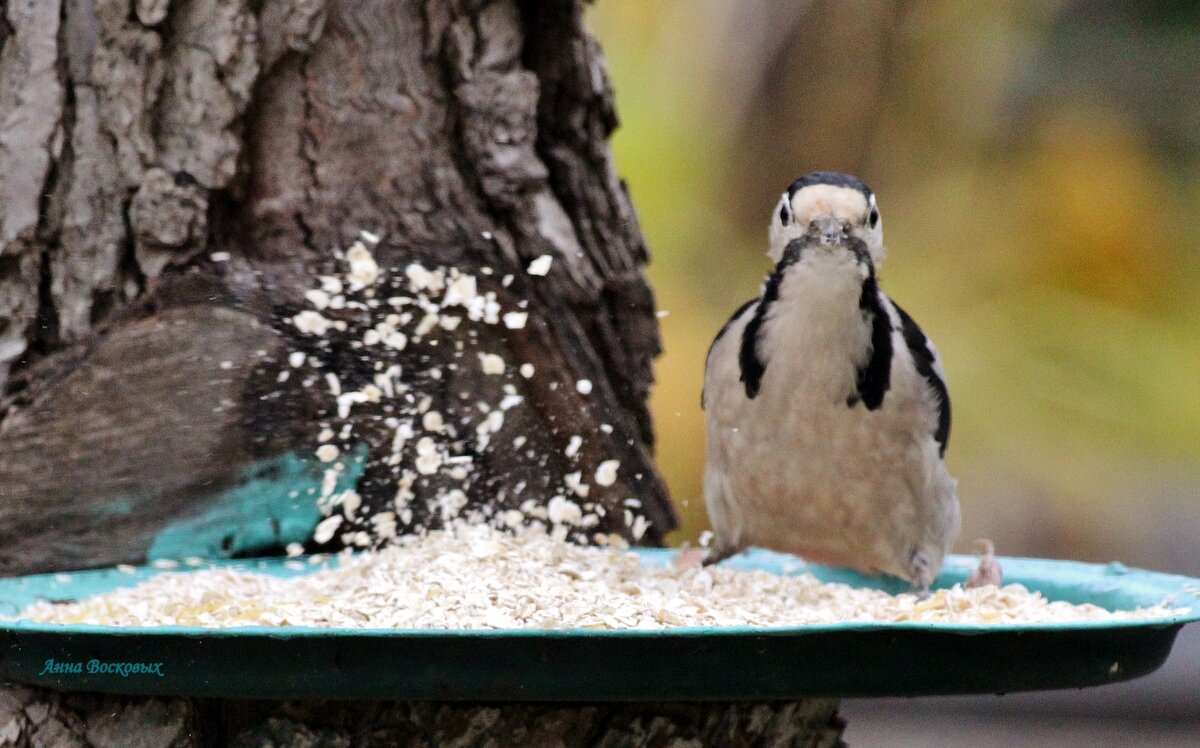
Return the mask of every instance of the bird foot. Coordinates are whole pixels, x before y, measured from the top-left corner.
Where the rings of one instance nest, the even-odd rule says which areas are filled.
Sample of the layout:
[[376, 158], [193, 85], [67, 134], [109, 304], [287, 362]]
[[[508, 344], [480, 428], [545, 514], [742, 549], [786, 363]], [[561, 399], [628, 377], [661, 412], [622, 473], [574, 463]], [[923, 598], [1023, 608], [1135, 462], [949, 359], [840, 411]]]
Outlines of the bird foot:
[[703, 561], [703, 566], [708, 566], [716, 564], [740, 552], [741, 549], [731, 544], [727, 544], [718, 540], [709, 550], [708, 554]]
[[909, 579], [919, 599], [928, 599], [930, 587], [933, 581], [933, 565], [927, 552], [923, 550], [917, 549], [911, 553], [909, 563]]
[[994, 544], [988, 539], [977, 539], [976, 545], [980, 552], [979, 566], [970, 574], [964, 585], [965, 589], [972, 589], [989, 585], [1000, 586], [1003, 580], [1002, 570], [994, 555]]

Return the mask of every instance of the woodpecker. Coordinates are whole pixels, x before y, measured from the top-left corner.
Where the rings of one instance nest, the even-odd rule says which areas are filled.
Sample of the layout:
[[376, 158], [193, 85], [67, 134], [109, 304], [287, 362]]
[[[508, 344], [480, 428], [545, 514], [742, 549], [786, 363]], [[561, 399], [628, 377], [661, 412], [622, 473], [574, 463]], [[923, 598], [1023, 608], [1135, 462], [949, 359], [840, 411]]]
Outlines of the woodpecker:
[[877, 273], [884, 258], [881, 218], [874, 193], [857, 177], [818, 171], [797, 179], [786, 189], [772, 215], [768, 256], [775, 264], [756, 297], [740, 307], [718, 333], [708, 353], [701, 403], [706, 413], [707, 449], [703, 493], [715, 537], [705, 563], [715, 563], [753, 545], [799, 555], [810, 561], [905, 579], [919, 593], [927, 593], [961, 527], [956, 485], [943, 462], [951, 425], [950, 402], [939, 354], [913, 318], [879, 289]]

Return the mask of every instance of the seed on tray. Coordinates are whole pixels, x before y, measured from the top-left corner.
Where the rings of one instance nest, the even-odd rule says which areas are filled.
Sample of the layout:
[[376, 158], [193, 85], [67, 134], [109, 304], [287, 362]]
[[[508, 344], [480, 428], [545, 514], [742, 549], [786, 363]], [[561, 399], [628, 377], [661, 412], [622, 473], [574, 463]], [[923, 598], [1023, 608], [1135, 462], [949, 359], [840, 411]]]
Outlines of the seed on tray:
[[[1096, 620], [1121, 620], [1174, 614], [1164, 607], [1112, 612], [1093, 605], [1051, 601], [1016, 584], [938, 590], [927, 599], [821, 582], [808, 573], [786, 574], [679, 563], [655, 567], [626, 552], [563, 542], [534, 526], [509, 534], [484, 525], [456, 525], [447, 530], [400, 538], [382, 550], [340, 557], [336, 566], [287, 579], [225, 568], [162, 573], [137, 585], [69, 604], [34, 603], [20, 617], [40, 622], [126, 626], [298, 626], [401, 629], [494, 629], [498, 628], [611, 629], [742, 626], [776, 627], [847, 622], [911, 622], [1017, 624]], [[332, 535], [341, 519], [336, 514], [321, 523]], [[555, 505], [556, 512], [575, 512], [565, 498]]]

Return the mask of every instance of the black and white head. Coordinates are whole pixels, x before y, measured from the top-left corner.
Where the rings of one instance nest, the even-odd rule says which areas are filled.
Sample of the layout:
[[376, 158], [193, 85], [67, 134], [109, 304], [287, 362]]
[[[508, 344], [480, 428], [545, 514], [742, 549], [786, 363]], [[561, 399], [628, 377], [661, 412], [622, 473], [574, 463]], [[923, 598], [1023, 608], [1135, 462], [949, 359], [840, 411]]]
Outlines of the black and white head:
[[770, 226], [770, 244], [768, 256], [778, 264], [788, 243], [795, 239], [806, 237], [823, 239], [823, 243], [829, 244], [841, 238], [855, 238], [865, 245], [876, 269], [882, 264], [884, 253], [882, 234], [882, 222], [875, 198], [869, 187], [856, 177], [836, 172], [813, 172], [794, 181], [785, 191], [775, 209]]

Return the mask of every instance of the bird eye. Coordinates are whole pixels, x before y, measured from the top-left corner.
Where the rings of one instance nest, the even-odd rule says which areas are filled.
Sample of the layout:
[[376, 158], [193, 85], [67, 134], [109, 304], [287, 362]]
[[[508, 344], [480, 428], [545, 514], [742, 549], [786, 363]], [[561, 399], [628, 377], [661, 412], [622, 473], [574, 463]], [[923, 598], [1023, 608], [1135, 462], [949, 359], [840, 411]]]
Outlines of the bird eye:
[[782, 224], [786, 226], [788, 223], [788, 213], [786, 203], [780, 205], [779, 217]]
[[872, 229], [876, 227], [879, 219], [879, 213], [877, 209], [872, 209], [869, 215], [869, 222]]
[[844, 234], [849, 234], [851, 230], [851, 225], [848, 221], [843, 223], [842, 228]]

